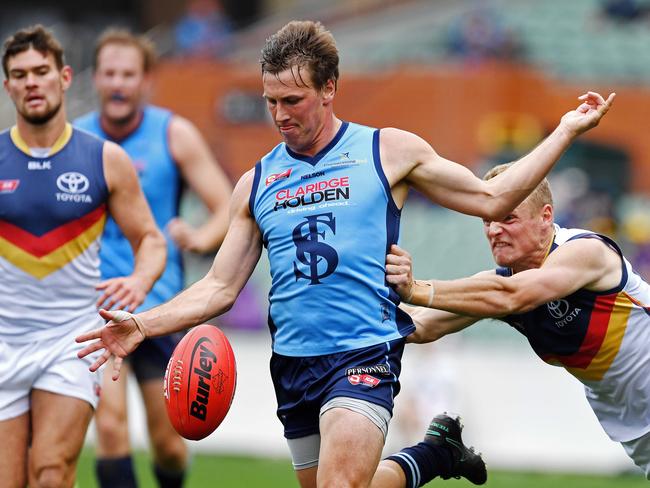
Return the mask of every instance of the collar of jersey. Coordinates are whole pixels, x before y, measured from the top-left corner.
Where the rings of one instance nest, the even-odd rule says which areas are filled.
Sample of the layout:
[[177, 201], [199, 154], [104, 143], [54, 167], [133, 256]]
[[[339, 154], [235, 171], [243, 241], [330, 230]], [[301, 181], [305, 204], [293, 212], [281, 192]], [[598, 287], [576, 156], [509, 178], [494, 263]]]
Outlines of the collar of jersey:
[[320, 151], [316, 155], [312, 156], [303, 155], [292, 151], [285, 143], [285, 147], [289, 155], [294, 158], [308, 163], [314, 166], [338, 143], [346, 131], [349, 125], [349, 122], [343, 120], [342, 124], [334, 138]]
[[[53, 145], [47, 157], [51, 157], [52, 156], [64, 148], [72, 136], [73, 131], [71, 123], [66, 123], [64, 130], [62, 132]], [[32, 155], [29, 147], [20, 134], [18, 130], [17, 126], [13, 126], [10, 131], [10, 136], [12, 141], [19, 150], [32, 157]]]

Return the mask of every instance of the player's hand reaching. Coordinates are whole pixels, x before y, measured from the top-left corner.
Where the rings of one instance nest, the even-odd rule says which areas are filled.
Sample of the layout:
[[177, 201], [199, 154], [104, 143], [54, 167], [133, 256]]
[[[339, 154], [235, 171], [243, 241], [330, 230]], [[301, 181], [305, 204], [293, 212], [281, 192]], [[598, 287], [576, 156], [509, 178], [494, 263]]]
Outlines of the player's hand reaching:
[[134, 350], [146, 337], [146, 332], [141, 320], [134, 315], [121, 310], [111, 311], [100, 309], [99, 314], [109, 322], [102, 327], [77, 336], [75, 340], [79, 343], [96, 340], [77, 353], [78, 357], [82, 358], [96, 351], [104, 350], [97, 360], [90, 367], [90, 371], [95, 371], [114, 356], [112, 380], [118, 380], [123, 359]]
[[408, 302], [411, 297], [414, 283], [412, 273], [412, 259], [410, 254], [405, 250], [394, 244], [392, 245], [389, 253], [386, 258], [386, 278], [387, 282], [393, 285], [395, 290], [400, 296], [402, 300]]
[[167, 225], [167, 230], [176, 245], [182, 250], [197, 253], [205, 253], [211, 250], [209, 243], [203, 237], [199, 231], [183, 220], [179, 218], [173, 218]]
[[110, 310], [116, 306], [129, 312], [135, 311], [139, 305], [143, 303], [152, 285], [149, 281], [143, 279], [135, 275], [130, 276], [108, 279], [96, 285], [95, 289], [103, 292], [95, 304], [99, 308], [103, 308]]
[[590, 129], [597, 126], [601, 119], [607, 112], [611, 106], [616, 95], [615, 93], [611, 93], [606, 101], [599, 93], [589, 91], [577, 98], [582, 102], [576, 109], [566, 113], [561, 120], [561, 124], [574, 135], [577, 136]]

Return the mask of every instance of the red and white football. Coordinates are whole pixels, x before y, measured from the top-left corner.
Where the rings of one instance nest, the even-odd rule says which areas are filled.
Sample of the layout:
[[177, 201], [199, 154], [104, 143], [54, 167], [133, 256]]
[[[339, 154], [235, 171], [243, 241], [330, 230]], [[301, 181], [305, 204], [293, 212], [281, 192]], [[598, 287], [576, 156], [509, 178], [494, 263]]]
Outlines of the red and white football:
[[236, 362], [230, 343], [221, 330], [215, 326], [204, 324], [190, 330], [177, 345], [167, 365], [164, 382], [164, 396], [168, 415], [175, 430], [186, 439], [200, 440], [212, 433], [221, 423], [229, 410], [234, 395], [236, 384]]

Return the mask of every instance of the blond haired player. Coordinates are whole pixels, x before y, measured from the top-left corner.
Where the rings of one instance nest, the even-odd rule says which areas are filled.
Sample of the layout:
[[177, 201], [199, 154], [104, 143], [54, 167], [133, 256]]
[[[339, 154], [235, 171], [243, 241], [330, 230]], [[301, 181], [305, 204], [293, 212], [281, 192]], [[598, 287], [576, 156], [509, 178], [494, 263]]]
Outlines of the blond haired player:
[[[417, 325], [417, 332], [410, 338], [415, 342], [428, 342], [462, 329], [484, 317], [499, 318], [526, 336], [535, 353], [548, 363], [563, 367], [584, 384], [587, 400], [610, 438], [621, 443], [628, 454], [650, 479], [650, 296], [650, 285], [636, 273], [615, 242], [608, 237], [587, 230], [561, 228], [553, 222], [553, 200], [548, 183], [544, 180], [530, 196], [511, 213], [499, 221], [485, 221], [485, 231], [497, 268], [468, 278], [449, 281], [412, 281], [410, 255], [395, 245], [387, 259], [387, 279], [407, 302], [436, 309], [408, 308]], [[501, 165], [490, 171], [486, 179], [508, 170], [509, 165]]]

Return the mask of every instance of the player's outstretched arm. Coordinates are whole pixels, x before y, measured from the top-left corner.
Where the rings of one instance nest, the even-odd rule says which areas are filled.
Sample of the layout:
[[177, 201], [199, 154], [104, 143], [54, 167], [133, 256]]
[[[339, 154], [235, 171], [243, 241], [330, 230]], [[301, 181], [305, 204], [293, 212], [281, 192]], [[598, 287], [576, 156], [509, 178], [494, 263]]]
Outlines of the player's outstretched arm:
[[210, 217], [201, 227], [195, 228], [180, 218], [173, 219], [168, 226], [168, 230], [172, 238], [181, 249], [193, 252], [204, 253], [216, 250], [221, 244], [227, 231], [229, 219], [229, 200], [233, 189], [227, 176], [217, 162], [204, 139], [197, 128], [187, 120], [175, 115], [170, 122], [169, 137], [170, 150], [182, 174], [184, 179], [210, 212]]
[[166, 260], [166, 245], [164, 237], [156, 225], [139, 183], [134, 167], [125, 151], [115, 143], [108, 142], [104, 143], [104, 171], [109, 191], [108, 207], [110, 213], [131, 245], [134, 255], [134, 270], [130, 276], [110, 279], [99, 284], [97, 288], [103, 292], [96, 305], [109, 309], [119, 303], [119, 307], [133, 312], [144, 300], [146, 295], [163, 271]]
[[526, 270], [506, 278], [493, 272], [483, 272], [468, 278], [453, 280], [414, 280], [404, 269], [404, 256], [395, 245], [390, 252], [400, 260], [399, 265], [387, 271], [387, 279], [406, 302], [476, 318], [499, 317], [529, 311], [545, 303], [565, 297], [582, 288], [598, 291], [614, 288], [621, 279], [621, 266], [619, 256], [598, 239], [577, 239], [562, 246], [553, 252], [540, 268]]
[[[241, 178], [235, 189], [231, 200], [230, 225], [223, 243], [209, 272], [200, 280], [166, 303], [147, 311], [117, 322], [113, 318], [110, 312], [102, 312], [103, 317], [111, 320], [107, 325], [76, 338], [78, 342], [94, 341], [79, 353], [80, 358], [95, 351], [104, 351], [92, 368], [96, 369], [111, 357], [122, 358], [131, 353], [145, 337], [159, 336], [186, 329], [204, 322], [228, 310], [251, 275], [260, 256], [262, 245], [260, 231], [248, 208], [248, 199], [252, 188], [253, 172], [249, 171]], [[119, 361], [114, 372], [114, 377], [119, 376]]]
[[465, 167], [439, 156], [428, 143], [413, 134], [396, 129], [382, 129], [380, 136], [381, 160], [395, 194], [404, 193], [399, 187], [409, 184], [428, 196], [431, 200], [448, 208], [496, 222], [503, 218], [525, 199], [547, 174], [576, 137], [582, 133], [596, 126], [607, 112], [614, 100], [615, 94], [611, 94], [607, 100], [595, 92], [589, 92], [579, 97], [580, 105], [563, 116], [557, 128], [534, 149], [504, 172], [488, 181], [481, 180]]

